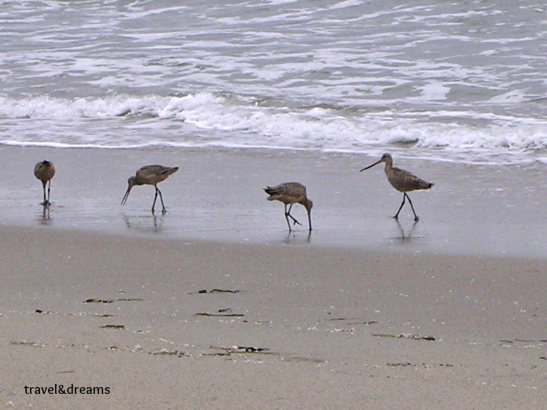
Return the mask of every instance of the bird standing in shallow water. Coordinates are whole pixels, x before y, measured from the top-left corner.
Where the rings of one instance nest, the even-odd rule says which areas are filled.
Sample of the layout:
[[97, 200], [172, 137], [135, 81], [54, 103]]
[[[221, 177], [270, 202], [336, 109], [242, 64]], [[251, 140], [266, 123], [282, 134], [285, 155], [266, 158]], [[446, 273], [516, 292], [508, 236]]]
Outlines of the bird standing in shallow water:
[[[52, 162], [45, 160], [36, 164], [34, 170], [34, 176], [42, 182], [43, 186], [43, 201], [42, 205], [46, 206], [50, 206], [50, 192], [51, 180], [55, 174], [55, 168]], [[49, 182], [47, 193], [47, 199], [46, 196], [46, 186]]]
[[133, 186], [138, 185], [153, 185], [155, 188], [155, 196], [152, 208], [152, 213], [154, 213], [155, 205], [158, 195], [159, 194], [162, 205], [162, 213], [165, 214], [166, 212], [161, 192], [157, 186], [158, 183], [164, 180], [169, 176], [177, 171], [179, 167], [167, 167], [159, 165], [148, 165], [140, 168], [136, 173], [136, 174], [128, 179], [128, 188], [122, 200], [121, 204], [124, 205], [126, 202]]
[[[289, 221], [289, 217], [293, 220], [293, 224], [297, 224], [301, 225], [290, 213], [292, 207], [296, 202], [302, 205], [306, 208], [308, 215], [309, 227], [309, 231], [312, 231], [311, 210], [313, 206], [313, 202], [307, 198], [306, 187], [298, 182], [290, 182], [288, 183], [283, 183], [277, 186], [264, 188], [265, 192], [271, 196], [267, 197], [269, 201], [277, 200], [283, 202], [285, 206], [285, 215], [289, 229], [289, 231], [292, 231], [291, 225]], [[289, 205], [288, 211], [287, 209], [287, 205]]]
[[360, 170], [361, 172], [370, 168], [382, 162], [385, 162], [385, 173], [390, 184], [397, 190], [404, 194], [402, 203], [394, 218], [397, 219], [400, 212], [405, 203], [405, 199], [408, 199], [415, 217], [415, 221], [419, 221], [419, 217], [416, 214], [411, 200], [407, 193], [408, 192], [416, 190], [426, 190], [431, 188], [435, 184], [424, 181], [408, 171], [393, 167], [392, 155], [385, 153], [380, 160], [367, 167]]

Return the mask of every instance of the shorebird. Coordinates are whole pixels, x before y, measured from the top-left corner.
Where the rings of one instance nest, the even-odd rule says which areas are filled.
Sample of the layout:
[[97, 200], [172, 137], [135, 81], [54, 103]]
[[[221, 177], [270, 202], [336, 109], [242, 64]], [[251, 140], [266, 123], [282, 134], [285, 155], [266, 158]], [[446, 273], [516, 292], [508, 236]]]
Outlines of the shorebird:
[[393, 218], [398, 219], [398, 216], [405, 203], [405, 199], [408, 199], [415, 217], [415, 221], [419, 221], [419, 217], [416, 214], [411, 200], [407, 193], [408, 192], [416, 190], [426, 190], [431, 188], [435, 184], [424, 181], [408, 171], [393, 167], [393, 160], [391, 155], [386, 153], [382, 156], [380, 160], [360, 170], [361, 172], [370, 168], [382, 162], [385, 162], [385, 173], [390, 184], [397, 190], [403, 193], [403, 200], [398, 211]]
[[167, 167], [159, 165], [148, 165], [142, 167], [136, 171], [136, 174], [128, 179], [128, 188], [122, 200], [121, 204], [124, 205], [126, 202], [133, 186], [138, 185], [153, 185], [155, 188], [155, 196], [152, 208], [152, 213], [154, 213], [155, 205], [158, 195], [159, 194], [162, 205], [162, 213], [165, 214], [166, 212], [161, 192], [157, 186], [158, 183], [164, 180], [169, 176], [177, 171], [179, 167]]
[[[55, 168], [52, 162], [45, 160], [36, 164], [34, 170], [34, 176], [42, 182], [43, 186], [43, 201], [42, 205], [49, 206], [51, 180], [55, 174]], [[47, 199], [46, 196], [46, 186], [49, 182], [47, 193]]]
[[[293, 224], [303, 225], [295, 219], [290, 213], [292, 207], [296, 202], [302, 205], [306, 208], [308, 215], [309, 227], [309, 231], [312, 231], [311, 210], [313, 206], [313, 202], [307, 198], [306, 187], [298, 182], [290, 182], [288, 183], [283, 183], [277, 186], [264, 188], [265, 192], [271, 196], [267, 197], [269, 201], [277, 200], [283, 202], [285, 206], [285, 215], [290, 232], [292, 229], [288, 218], [292, 218]], [[289, 206], [287, 211], [287, 205]]]

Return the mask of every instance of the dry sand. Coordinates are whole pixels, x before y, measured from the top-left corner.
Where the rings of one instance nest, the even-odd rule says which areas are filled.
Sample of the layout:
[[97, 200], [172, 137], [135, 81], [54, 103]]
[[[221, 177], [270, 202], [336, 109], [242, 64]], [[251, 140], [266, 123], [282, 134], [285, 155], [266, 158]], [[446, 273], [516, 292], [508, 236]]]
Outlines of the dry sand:
[[[505, 168], [412, 162], [399, 164], [438, 184], [433, 191], [411, 197], [423, 221], [413, 226], [407, 209], [399, 226], [387, 216], [396, 210], [401, 197], [390, 189], [380, 169], [373, 174], [353, 174], [371, 158], [341, 155], [290, 155], [216, 151], [196, 152], [151, 151], [143, 153], [112, 151], [3, 148], [0, 152], [6, 170], [1, 177], [0, 220], [0, 407], [52, 409], [202, 408], [215, 409], [363, 409], [544, 408], [547, 401], [547, 299], [547, 261], [543, 253], [545, 221], [541, 217], [544, 182], [537, 183], [540, 167], [515, 167], [511, 176]], [[311, 236], [302, 228], [287, 236], [281, 205], [266, 202], [260, 186], [292, 179], [297, 172], [313, 191], [315, 227]], [[139, 166], [156, 162], [181, 166], [181, 170], [161, 185], [169, 212], [153, 219], [148, 210], [153, 194], [148, 186], [132, 193], [123, 214], [119, 205], [127, 177]], [[52, 189], [53, 205], [48, 219], [40, 211], [41, 188], [30, 172], [34, 163], [45, 158], [54, 161], [58, 170]], [[109, 394], [26, 394], [25, 387], [56, 387], [109, 387]], [[459, 186], [479, 174], [470, 189]]]

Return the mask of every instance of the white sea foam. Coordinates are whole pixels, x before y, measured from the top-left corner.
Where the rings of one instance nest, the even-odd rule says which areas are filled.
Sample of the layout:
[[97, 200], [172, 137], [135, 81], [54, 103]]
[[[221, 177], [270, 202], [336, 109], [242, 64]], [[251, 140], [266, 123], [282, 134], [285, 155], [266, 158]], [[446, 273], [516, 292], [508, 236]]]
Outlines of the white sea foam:
[[[518, 154], [533, 153], [547, 149], [547, 121], [511, 123], [505, 118], [498, 118], [500, 124], [494, 125], [489, 114], [489, 126], [477, 126], [467, 119], [460, 124], [454, 118], [461, 120], [461, 112], [421, 113], [426, 116], [440, 115], [443, 121], [423, 121], [420, 116], [397, 117], [395, 111], [365, 112], [352, 113], [336, 107], [315, 107], [297, 110], [260, 104], [256, 101], [206, 93], [173, 97], [147, 96], [112, 96], [103, 98], [70, 100], [44, 97], [16, 100], [0, 96], [0, 125], [19, 119], [33, 120], [34, 126], [27, 124], [28, 134], [0, 131], [0, 144], [31, 145], [64, 147], [133, 148], [156, 146], [204, 147], [209, 146], [282, 149], [299, 149], [347, 152], [365, 152], [383, 146], [398, 148], [413, 146], [415, 150], [445, 151], [449, 155], [480, 152], [480, 159], [505, 153]], [[72, 122], [74, 127], [85, 131], [89, 126], [99, 131], [98, 121], [106, 121], [103, 126], [108, 132], [81, 133], [67, 132]], [[65, 129], [55, 127], [46, 132], [42, 124], [62, 121]]]

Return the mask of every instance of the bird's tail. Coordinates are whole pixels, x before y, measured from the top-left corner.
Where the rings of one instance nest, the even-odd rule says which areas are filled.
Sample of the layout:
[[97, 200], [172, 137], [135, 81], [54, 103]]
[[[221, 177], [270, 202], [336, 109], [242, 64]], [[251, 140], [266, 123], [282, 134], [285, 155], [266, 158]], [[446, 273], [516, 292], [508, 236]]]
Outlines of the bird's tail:
[[176, 172], [177, 170], [178, 172], [179, 167], [171, 167], [173, 168], [169, 168], [164, 171], [163, 174], [167, 174], [168, 176]]
[[264, 190], [268, 195], [272, 196], [280, 193], [278, 187], [271, 187], [267, 186]]
[[264, 188], [264, 191], [270, 196], [267, 198], [270, 202], [271, 201], [278, 197], [276, 196], [279, 194], [279, 190], [275, 188], [278, 188], [276, 187], [271, 187], [267, 186], [269, 187]]

